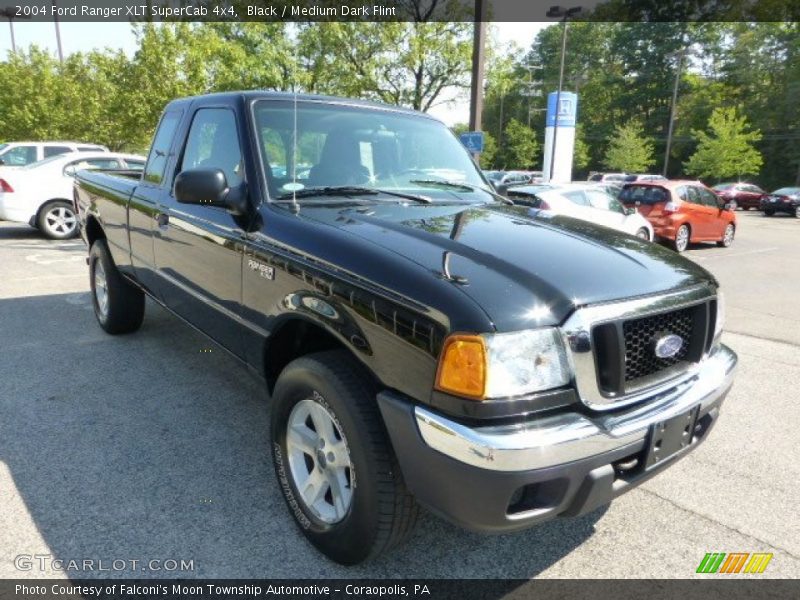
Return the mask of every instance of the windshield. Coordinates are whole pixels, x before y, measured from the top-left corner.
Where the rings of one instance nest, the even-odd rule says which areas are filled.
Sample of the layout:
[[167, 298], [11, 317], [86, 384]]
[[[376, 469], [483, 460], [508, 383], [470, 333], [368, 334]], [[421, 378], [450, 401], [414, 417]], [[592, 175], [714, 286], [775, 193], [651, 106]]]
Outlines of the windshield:
[[[493, 200], [487, 185], [465, 148], [446, 126], [435, 120], [411, 114], [327, 103], [300, 101], [296, 104], [292, 101], [259, 100], [253, 107], [265, 174], [271, 198], [279, 198], [311, 188], [319, 189], [346, 186], [422, 194], [434, 200], [454, 200], [485, 203]], [[303, 202], [314, 201], [315, 196], [304, 194]], [[436, 185], [443, 182], [466, 184], [457, 186]], [[374, 201], [376, 196], [370, 195], [369, 200]]]
[[62, 155], [55, 155], [37, 162], [34, 162], [22, 167], [25, 170], [29, 170], [43, 166], [63, 159], [65, 155], [61, 154]]
[[732, 189], [737, 185], [733, 183], [727, 183], [725, 184], [721, 184], [713, 186], [712, 190], [721, 191], [725, 191], [731, 189]]
[[781, 188], [772, 193], [778, 195], [795, 195], [800, 194], [800, 188], [794, 187], [784, 187], [786, 188]]
[[619, 200], [628, 204], [638, 202], [647, 205], [669, 201], [669, 192], [664, 188], [653, 186], [643, 186], [629, 185], [623, 189], [619, 196]]

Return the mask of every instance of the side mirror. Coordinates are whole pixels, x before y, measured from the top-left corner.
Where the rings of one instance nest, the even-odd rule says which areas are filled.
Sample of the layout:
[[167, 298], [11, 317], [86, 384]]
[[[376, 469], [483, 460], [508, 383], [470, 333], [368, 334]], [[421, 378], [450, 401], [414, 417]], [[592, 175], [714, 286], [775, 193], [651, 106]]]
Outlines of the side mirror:
[[179, 203], [220, 207], [226, 209], [235, 214], [241, 214], [243, 210], [243, 194], [238, 190], [233, 190], [229, 187], [225, 174], [221, 169], [209, 168], [205, 169], [201, 168], [184, 171], [178, 174], [175, 180], [174, 189], [175, 198]]

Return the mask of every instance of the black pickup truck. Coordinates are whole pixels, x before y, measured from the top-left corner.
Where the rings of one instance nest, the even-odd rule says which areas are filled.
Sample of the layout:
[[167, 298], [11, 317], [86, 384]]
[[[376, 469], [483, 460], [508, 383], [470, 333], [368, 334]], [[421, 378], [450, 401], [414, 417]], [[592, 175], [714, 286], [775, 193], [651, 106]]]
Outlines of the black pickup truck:
[[264, 379], [271, 398], [272, 461], [290, 512], [304, 533], [326, 556], [351, 565], [383, 552], [410, 534], [420, 505], [469, 529], [496, 532], [519, 530], [555, 517], [580, 515], [600, 507], [682, 457], [708, 435], [732, 382], [737, 356], [720, 342], [724, 308], [716, 280], [704, 269], [670, 251], [620, 232], [516, 204], [496, 194], [460, 143], [442, 123], [421, 113], [353, 100], [263, 92], [239, 92], [180, 99], [165, 108], [141, 179], [86, 171], [77, 176], [74, 199], [89, 250], [90, 281], [97, 321], [110, 334], [132, 333], [142, 324], [146, 295], [215, 341]]

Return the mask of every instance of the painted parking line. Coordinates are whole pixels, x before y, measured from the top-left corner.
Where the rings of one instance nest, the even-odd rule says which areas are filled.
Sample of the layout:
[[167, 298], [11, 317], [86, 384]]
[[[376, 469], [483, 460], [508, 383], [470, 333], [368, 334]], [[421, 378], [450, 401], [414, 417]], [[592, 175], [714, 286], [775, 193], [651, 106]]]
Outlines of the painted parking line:
[[776, 247], [765, 248], [735, 253], [721, 253], [710, 256], [699, 256], [692, 254], [687, 254], [694, 260], [699, 262], [721, 258], [731, 258], [749, 255], [772, 252], [780, 249]]

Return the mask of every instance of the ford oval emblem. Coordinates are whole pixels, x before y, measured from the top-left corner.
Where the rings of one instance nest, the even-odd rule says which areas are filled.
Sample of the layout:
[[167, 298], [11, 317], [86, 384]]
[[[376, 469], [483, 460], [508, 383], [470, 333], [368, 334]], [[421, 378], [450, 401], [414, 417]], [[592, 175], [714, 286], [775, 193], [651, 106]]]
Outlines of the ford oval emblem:
[[684, 342], [683, 338], [674, 334], [669, 334], [661, 337], [656, 340], [654, 352], [656, 356], [661, 359], [667, 359], [676, 356], [683, 346]]

